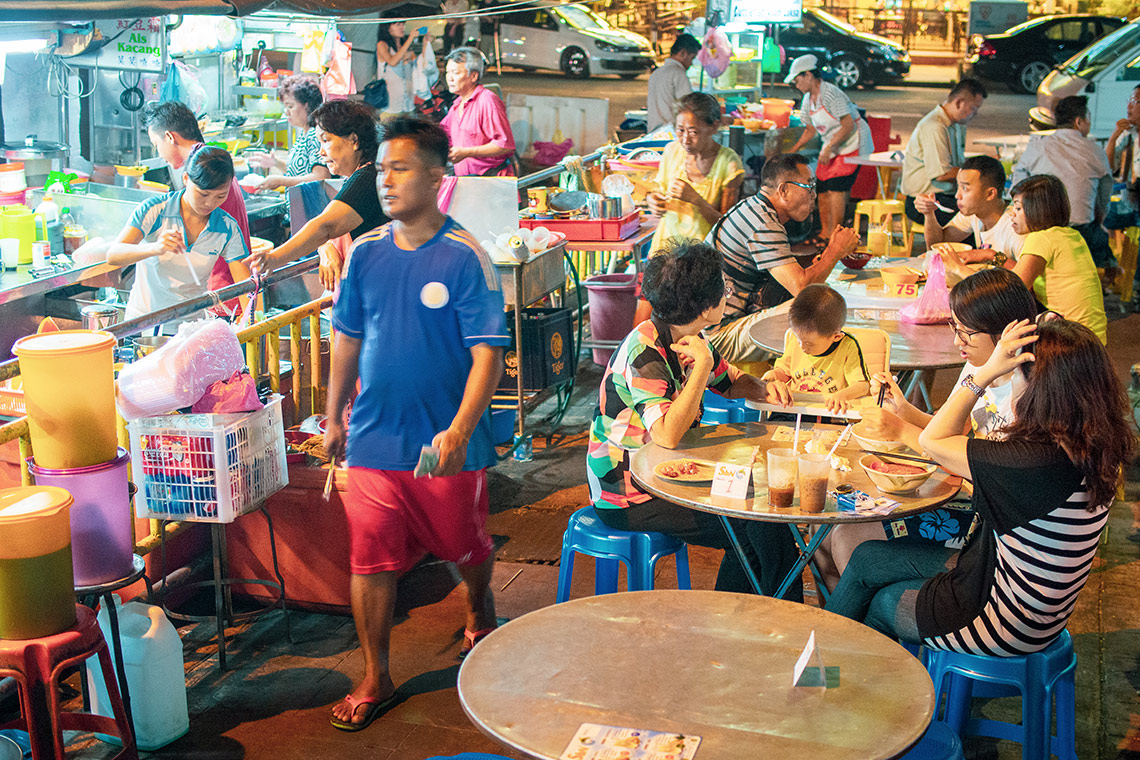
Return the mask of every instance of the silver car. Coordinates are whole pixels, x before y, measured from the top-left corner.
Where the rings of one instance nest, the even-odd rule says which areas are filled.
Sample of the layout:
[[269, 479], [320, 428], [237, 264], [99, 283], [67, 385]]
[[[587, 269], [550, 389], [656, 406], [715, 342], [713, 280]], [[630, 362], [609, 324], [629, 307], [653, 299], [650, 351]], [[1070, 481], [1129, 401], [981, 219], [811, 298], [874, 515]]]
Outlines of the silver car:
[[527, 70], [539, 69], [558, 70], [573, 78], [587, 78], [591, 75], [613, 73], [625, 78], [634, 78], [655, 65], [655, 58], [649, 41], [640, 35], [613, 27], [602, 17], [584, 5], [556, 3], [549, 0], [524, 9], [503, 14], [500, 25], [501, 63]]

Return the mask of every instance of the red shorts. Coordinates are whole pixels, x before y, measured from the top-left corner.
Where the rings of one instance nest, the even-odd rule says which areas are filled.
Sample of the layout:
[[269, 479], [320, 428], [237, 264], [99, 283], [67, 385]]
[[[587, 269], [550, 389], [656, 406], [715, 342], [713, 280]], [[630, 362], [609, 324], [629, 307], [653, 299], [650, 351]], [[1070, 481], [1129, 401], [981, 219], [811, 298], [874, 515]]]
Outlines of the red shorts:
[[388, 571], [406, 571], [416, 562], [425, 550], [437, 557], [464, 566], [479, 565], [491, 555], [493, 544], [485, 529], [489, 506], [485, 470], [465, 471], [450, 477], [415, 478], [411, 471], [391, 471], [354, 467], [348, 469], [348, 484], [345, 501], [350, 537], [350, 566], [352, 574], [365, 575]]

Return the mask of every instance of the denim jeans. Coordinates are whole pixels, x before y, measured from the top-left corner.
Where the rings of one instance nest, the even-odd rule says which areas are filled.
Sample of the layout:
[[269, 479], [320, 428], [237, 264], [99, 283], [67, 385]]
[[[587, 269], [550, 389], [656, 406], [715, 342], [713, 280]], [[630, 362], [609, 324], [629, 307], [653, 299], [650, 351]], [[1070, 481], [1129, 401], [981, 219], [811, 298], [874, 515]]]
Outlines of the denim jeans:
[[[723, 549], [725, 553], [720, 566], [715, 586], [716, 590], [743, 593], [753, 592], [744, 569], [718, 516], [680, 506], [656, 498], [620, 509], [597, 509], [600, 519], [607, 525], [618, 530], [660, 532], [694, 545]], [[768, 596], [773, 596], [798, 556], [798, 550], [787, 524], [729, 518], [744, 554], [757, 577], [762, 593]], [[802, 580], [795, 579], [784, 598], [790, 601], [803, 602]]]
[[921, 643], [915, 617], [917, 593], [926, 580], [952, 567], [958, 552], [936, 544], [889, 541], [864, 542], [856, 548], [826, 606], [828, 611], [862, 622], [890, 637], [913, 643]]

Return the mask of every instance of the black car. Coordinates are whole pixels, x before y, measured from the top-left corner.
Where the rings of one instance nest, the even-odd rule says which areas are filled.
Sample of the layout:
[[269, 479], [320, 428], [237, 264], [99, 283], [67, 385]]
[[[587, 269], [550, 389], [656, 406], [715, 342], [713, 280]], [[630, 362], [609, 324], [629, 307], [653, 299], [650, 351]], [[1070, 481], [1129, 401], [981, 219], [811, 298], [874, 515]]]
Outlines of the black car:
[[853, 26], [824, 11], [816, 9], [803, 9], [801, 25], [780, 27], [779, 42], [786, 50], [786, 60], [781, 74], [786, 74], [792, 60], [801, 55], [814, 54], [822, 65], [828, 66], [834, 74], [834, 83], [843, 89], [851, 89], [861, 85], [869, 87], [874, 85], [900, 81], [910, 70], [910, 57], [901, 45], [882, 37], [857, 31]]
[[960, 65], [962, 75], [1007, 84], [1015, 92], [1034, 93], [1041, 82], [1055, 66], [1063, 62], [1102, 36], [1110, 33], [1126, 23], [1125, 18], [1084, 14], [1065, 14], [1037, 18], [1015, 26], [1004, 33], [986, 36], [975, 35], [971, 38], [967, 56]]

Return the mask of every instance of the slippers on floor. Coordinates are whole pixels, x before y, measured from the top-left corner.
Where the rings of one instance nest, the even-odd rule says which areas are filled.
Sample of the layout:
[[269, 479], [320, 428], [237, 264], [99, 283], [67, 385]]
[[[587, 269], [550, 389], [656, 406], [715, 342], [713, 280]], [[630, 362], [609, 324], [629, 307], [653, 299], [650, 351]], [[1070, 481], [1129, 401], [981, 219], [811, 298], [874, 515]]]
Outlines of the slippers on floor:
[[364, 718], [361, 722], [343, 721], [334, 716], [330, 720], [331, 725], [340, 730], [348, 732], [356, 732], [368, 727], [375, 719], [385, 712], [397, 702], [397, 694], [394, 693], [386, 699], [368, 698], [356, 699], [350, 694], [345, 697], [344, 701], [348, 703], [352, 709], [351, 717], [355, 717], [357, 709], [361, 706], [365, 706]]

